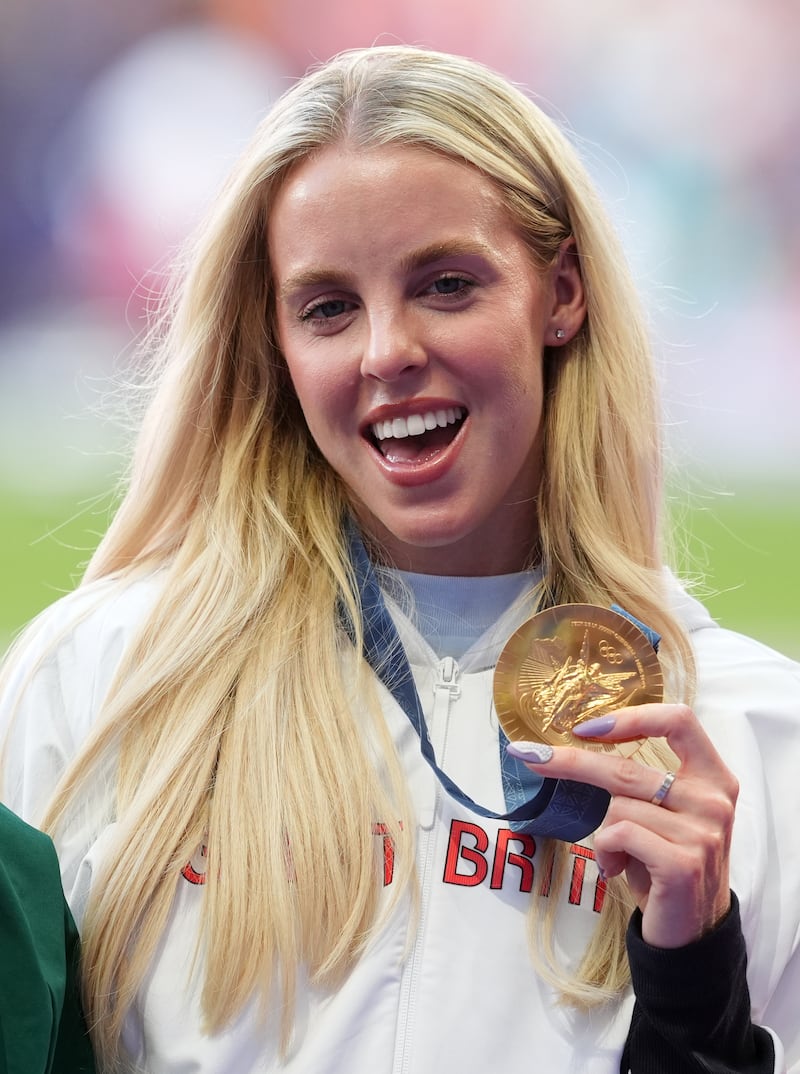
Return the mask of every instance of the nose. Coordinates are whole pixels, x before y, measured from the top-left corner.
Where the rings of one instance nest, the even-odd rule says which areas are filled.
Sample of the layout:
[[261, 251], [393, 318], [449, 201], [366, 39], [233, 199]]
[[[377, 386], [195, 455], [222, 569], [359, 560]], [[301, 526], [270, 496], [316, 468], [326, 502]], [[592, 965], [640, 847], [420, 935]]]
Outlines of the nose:
[[363, 377], [391, 381], [402, 375], [425, 366], [428, 361], [428, 352], [421, 334], [413, 316], [401, 310], [388, 308], [372, 312], [368, 318], [361, 363], [361, 373]]

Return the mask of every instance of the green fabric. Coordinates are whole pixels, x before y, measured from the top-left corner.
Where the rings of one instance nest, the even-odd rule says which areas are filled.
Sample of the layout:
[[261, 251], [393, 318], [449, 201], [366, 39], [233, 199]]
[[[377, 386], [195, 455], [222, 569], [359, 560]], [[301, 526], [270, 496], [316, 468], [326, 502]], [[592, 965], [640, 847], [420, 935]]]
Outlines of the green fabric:
[[79, 1000], [77, 979], [78, 933], [63, 894], [56, 852], [49, 838], [0, 805], [0, 1041], [0, 1074], [92, 1074], [95, 1068]]

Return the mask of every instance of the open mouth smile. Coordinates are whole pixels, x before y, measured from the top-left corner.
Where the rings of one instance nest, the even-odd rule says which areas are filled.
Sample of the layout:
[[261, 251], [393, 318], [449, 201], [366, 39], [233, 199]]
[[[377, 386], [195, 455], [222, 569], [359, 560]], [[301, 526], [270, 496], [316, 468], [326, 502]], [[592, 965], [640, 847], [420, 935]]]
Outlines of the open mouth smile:
[[434, 409], [405, 417], [399, 416], [372, 423], [369, 427], [372, 443], [389, 463], [413, 463], [418, 465], [431, 460], [449, 446], [457, 435], [466, 416], [466, 410], [459, 406]]

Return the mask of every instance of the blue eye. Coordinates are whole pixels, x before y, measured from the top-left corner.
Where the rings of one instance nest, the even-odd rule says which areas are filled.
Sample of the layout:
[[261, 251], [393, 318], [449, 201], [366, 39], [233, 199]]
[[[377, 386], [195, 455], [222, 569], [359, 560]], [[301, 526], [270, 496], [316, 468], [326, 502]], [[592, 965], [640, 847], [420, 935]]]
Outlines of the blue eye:
[[473, 285], [472, 281], [461, 276], [457, 275], [445, 275], [438, 278], [431, 284], [431, 288], [435, 294], [446, 296], [458, 295], [470, 289]]
[[435, 282], [439, 292], [449, 294], [457, 292], [465, 282], [456, 277], [444, 277]]
[[329, 319], [334, 318], [346, 312], [353, 305], [341, 299], [329, 299], [318, 303], [307, 308], [302, 315], [303, 319]]

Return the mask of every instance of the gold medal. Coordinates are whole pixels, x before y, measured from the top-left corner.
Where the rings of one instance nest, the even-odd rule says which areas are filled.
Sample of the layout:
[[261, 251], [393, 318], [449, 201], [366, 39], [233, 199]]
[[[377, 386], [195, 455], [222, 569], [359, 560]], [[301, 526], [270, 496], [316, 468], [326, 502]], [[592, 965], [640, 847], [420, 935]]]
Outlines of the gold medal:
[[642, 742], [612, 743], [589, 742], [571, 734], [577, 724], [626, 706], [661, 701], [663, 696], [663, 676], [653, 644], [633, 622], [613, 610], [586, 604], [564, 604], [547, 609], [533, 616], [512, 635], [499, 657], [494, 674], [494, 702], [500, 724], [510, 741], [529, 740], [555, 745], [584, 746], [595, 750], [614, 751], [630, 757]]

